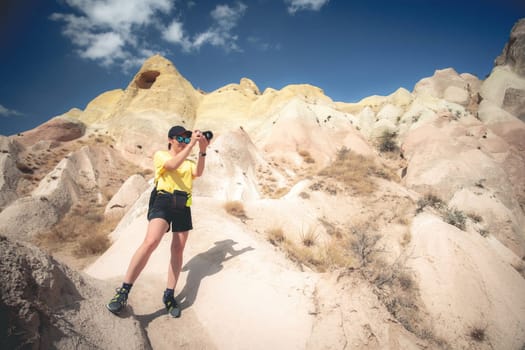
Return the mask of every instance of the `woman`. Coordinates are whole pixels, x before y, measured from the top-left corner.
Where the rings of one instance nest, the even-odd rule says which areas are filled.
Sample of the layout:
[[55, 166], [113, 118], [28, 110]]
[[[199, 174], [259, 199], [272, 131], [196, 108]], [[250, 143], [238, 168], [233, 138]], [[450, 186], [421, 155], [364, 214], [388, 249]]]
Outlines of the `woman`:
[[[131, 287], [145, 266], [151, 254], [155, 250], [164, 234], [171, 228], [173, 233], [171, 245], [171, 255], [168, 270], [167, 287], [162, 298], [167, 311], [172, 317], [180, 317], [181, 311], [179, 306], [174, 297], [174, 290], [181, 270], [183, 259], [183, 252], [188, 236], [189, 230], [193, 229], [190, 206], [192, 201], [191, 195], [193, 179], [202, 175], [205, 165], [206, 150], [209, 142], [198, 129], [192, 133], [181, 126], [174, 126], [168, 131], [168, 151], [157, 151], [154, 156], [155, 178], [156, 186], [151, 194], [148, 212], [148, 218], [149, 222], [145, 239], [134, 254], [127, 270], [122, 287], [117, 289], [117, 293], [107, 305], [108, 309], [115, 314], [119, 313], [126, 304]], [[200, 151], [197, 163], [187, 159], [192, 149], [198, 142]]]

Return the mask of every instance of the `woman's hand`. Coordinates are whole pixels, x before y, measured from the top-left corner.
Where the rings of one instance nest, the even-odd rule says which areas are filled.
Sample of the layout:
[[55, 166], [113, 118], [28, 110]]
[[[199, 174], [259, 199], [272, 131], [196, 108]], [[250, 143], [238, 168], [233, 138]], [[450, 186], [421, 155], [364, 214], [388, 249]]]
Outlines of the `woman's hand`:
[[200, 151], [201, 153], [205, 153], [206, 149], [207, 148], [209, 144], [209, 140], [201, 134], [201, 138], [199, 140], [199, 145]]
[[200, 146], [200, 144], [202, 139], [204, 139], [204, 136], [203, 136], [201, 131], [200, 130], [196, 130], [192, 132], [192, 134], [190, 144], [192, 148], [198, 141]]

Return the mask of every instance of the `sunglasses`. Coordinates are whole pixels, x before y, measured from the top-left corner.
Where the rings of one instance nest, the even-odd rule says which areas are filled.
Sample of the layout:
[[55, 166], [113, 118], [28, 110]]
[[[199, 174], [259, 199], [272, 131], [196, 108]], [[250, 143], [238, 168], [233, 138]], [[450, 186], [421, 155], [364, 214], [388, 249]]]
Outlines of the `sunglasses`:
[[177, 142], [182, 143], [189, 144], [191, 140], [191, 138], [190, 137], [176, 136], [176, 138], [175, 138]]

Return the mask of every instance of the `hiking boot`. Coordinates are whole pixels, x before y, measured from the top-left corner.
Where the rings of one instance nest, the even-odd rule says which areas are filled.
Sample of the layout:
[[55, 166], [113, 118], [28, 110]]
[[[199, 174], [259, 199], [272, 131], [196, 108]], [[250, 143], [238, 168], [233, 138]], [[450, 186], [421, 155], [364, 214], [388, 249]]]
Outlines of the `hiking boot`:
[[117, 288], [116, 291], [117, 292], [115, 295], [106, 306], [108, 310], [115, 314], [118, 314], [124, 307], [127, 303], [128, 294], [128, 290], [124, 288]]
[[181, 315], [181, 309], [179, 305], [173, 296], [168, 296], [170, 297], [164, 297], [163, 300], [164, 303], [167, 311], [171, 316], [175, 318], [179, 318]]

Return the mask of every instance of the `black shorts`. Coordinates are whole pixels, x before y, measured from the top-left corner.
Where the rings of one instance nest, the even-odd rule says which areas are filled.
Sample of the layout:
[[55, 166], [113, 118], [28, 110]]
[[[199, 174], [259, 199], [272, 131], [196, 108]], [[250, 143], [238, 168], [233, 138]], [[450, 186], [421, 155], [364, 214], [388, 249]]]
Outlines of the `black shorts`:
[[172, 196], [167, 193], [157, 193], [156, 195], [152, 191], [147, 217], [148, 221], [149, 221], [155, 218], [161, 218], [167, 221], [168, 225], [171, 225], [172, 232], [181, 232], [193, 229], [192, 222], [191, 211], [190, 207], [185, 207], [181, 209], [175, 208], [174, 202]]

